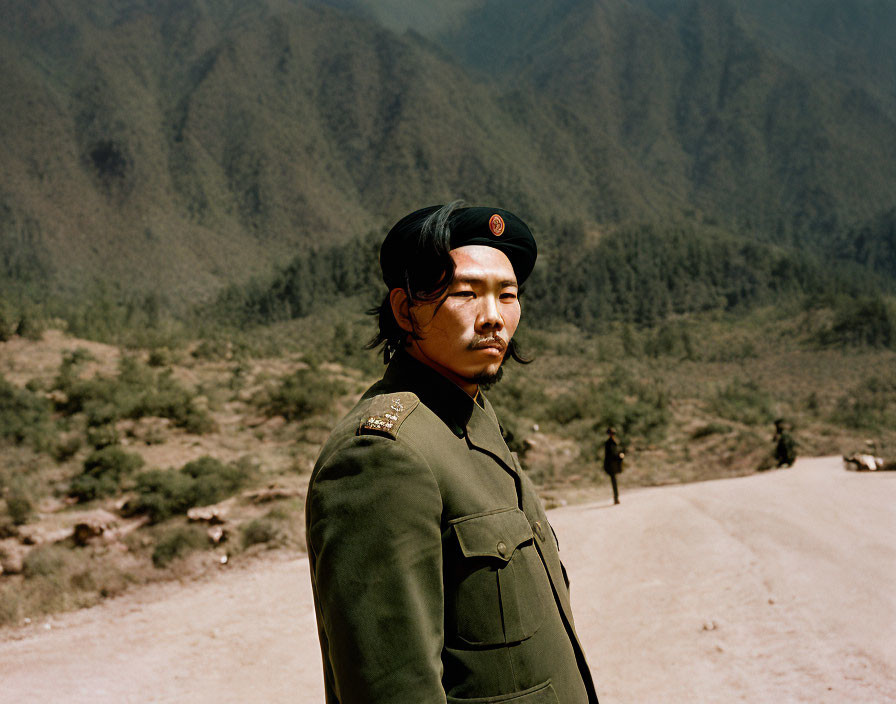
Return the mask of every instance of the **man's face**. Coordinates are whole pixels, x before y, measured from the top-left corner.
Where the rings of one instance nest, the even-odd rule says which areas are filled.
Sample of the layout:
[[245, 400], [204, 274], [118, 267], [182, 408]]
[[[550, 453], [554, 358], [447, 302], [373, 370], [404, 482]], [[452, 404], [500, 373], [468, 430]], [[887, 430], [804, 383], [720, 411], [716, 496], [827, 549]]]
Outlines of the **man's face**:
[[479, 383], [493, 381], [499, 370], [510, 342], [519, 322], [521, 313], [516, 276], [507, 256], [496, 248], [480, 245], [469, 245], [452, 250], [450, 254], [455, 263], [455, 274], [444, 298], [437, 302], [413, 306], [410, 311], [417, 324], [422, 340], [411, 339], [410, 353], [472, 394]]

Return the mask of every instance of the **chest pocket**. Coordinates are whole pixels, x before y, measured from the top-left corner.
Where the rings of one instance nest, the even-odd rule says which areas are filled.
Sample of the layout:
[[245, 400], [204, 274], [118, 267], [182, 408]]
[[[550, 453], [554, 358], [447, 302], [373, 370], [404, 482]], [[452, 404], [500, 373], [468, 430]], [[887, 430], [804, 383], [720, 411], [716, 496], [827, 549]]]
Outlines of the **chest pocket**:
[[545, 599], [550, 597], [550, 589], [542, 562], [534, 545], [532, 528], [525, 514], [516, 507], [488, 513], [460, 518], [451, 522], [460, 552], [458, 559], [447, 571], [450, 584], [446, 584], [446, 634], [453, 634], [461, 641], [470, 645], [495, 645], [519, 642], [531, 637], [539, 628], [544, 617]]

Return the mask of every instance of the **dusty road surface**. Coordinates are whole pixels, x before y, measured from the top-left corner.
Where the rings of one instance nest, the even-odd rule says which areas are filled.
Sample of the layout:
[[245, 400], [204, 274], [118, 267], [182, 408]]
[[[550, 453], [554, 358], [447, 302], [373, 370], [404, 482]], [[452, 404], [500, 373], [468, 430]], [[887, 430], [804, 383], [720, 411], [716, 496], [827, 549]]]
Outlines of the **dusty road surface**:
[[[858, 474], [844, 471], [838, 458], [800, 460], [794, 468], [737, 479], [627, 492], [617, 508], [608, 502], [562, 508], [550, 513], [571, 578], [578, 629], [588, 653], [602, 703], [878, 703], [896, 701], [896, 474]], [[320, 667], [306, 559], [264, 563], [251, 570], [236, 569], [206, 583], [150, 589], [94, 608], [0, 634], [0, 702], [118, 704], [126, 702], [259, 703], [322, 702]]]

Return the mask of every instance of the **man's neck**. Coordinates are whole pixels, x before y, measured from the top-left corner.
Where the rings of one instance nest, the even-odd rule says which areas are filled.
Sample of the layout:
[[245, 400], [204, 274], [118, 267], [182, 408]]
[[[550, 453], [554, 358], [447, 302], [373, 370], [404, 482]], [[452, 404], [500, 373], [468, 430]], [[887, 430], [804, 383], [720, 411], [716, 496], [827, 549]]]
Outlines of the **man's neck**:
[[432, 360], [423, 353], [418, 346], [412, 343], [405, 348], [408, 354], [418, 361], [428, 366], [456, 385], [472, 398], [477, 396], [479, 389], [479, 384], [459, 376], [442, 365], [440, 365]]

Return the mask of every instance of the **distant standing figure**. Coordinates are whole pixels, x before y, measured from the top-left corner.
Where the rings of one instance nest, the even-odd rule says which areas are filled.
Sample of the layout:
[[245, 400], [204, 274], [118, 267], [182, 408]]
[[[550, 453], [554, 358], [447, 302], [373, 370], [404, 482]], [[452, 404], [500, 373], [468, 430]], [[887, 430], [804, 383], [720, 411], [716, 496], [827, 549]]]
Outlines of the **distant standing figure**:
[[787, 466], [792, 466], [796, 458], [795, 443], [792, 436], [787, 430], [783, 419], [778, 418], [775, 422], [775, 434], [773, 438], [775, 445], [775, 457], [778, 467]]
[[623, 469], [622, 465], [624, 457], [624, 452], [622, 452], [616, 439], [614, 428], [608, 426], [607, 431], [608, 437], [604, 445], [604, 471], [609, 475], [613, 489], [614, 505], [620, 503], [619, 498], [616, 474], [621, 473]]

